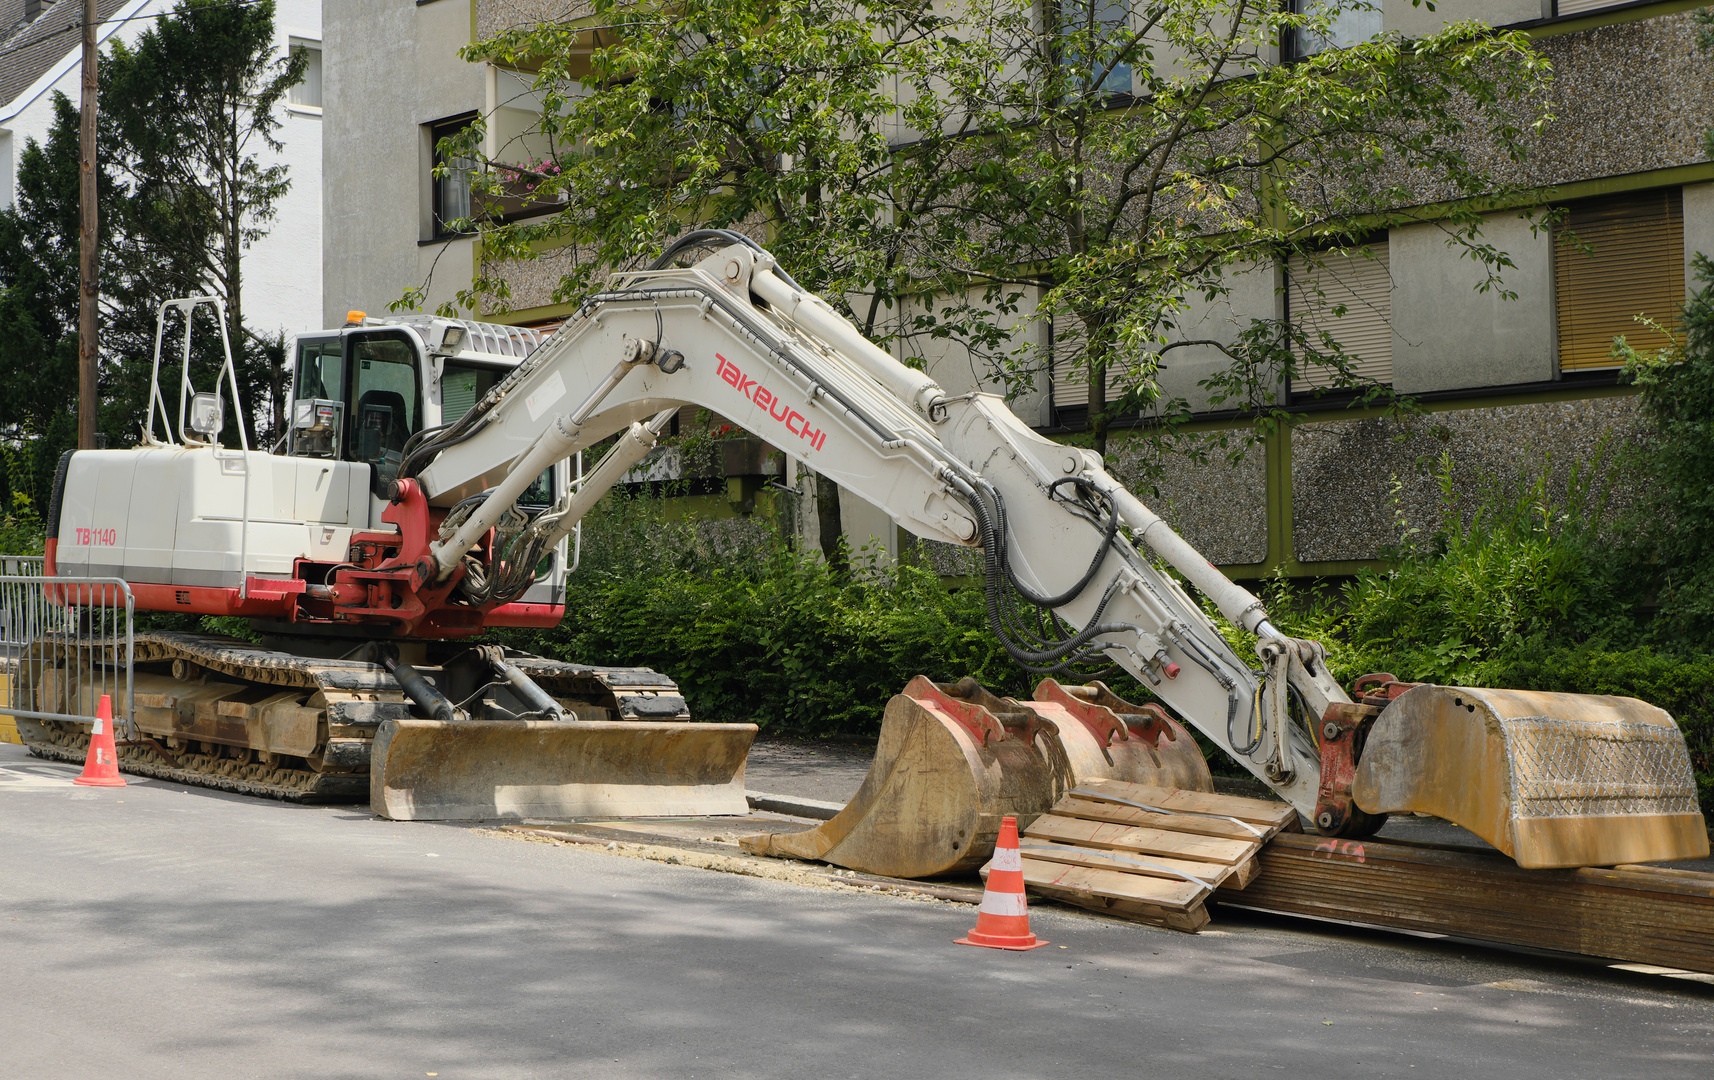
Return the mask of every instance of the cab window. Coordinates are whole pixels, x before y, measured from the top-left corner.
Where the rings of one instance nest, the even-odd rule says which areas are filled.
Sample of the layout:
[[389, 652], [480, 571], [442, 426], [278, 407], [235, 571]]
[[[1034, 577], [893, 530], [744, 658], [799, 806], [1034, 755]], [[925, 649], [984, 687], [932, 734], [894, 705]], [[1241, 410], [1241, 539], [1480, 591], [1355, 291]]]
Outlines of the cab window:
[[503, 370], [449, 360], [445, 363], [441, 380], [442, 423], [453, 423], [460, 419], [507, 373]]
[[389, 333], [385, 335], [348, 337], [351, 391], [348, 400], [352, 402], [348, 423], [347, 458], [372, 463], [381, 479], [394, 479], [405, 442], [421, 428], [420, 415], [419, 368], [415, 350], [403, 334]]
[[297, 361], [298, 383], [296, 399], [343, 400], [343, 358], [340, 342], [336, 339], [299, 341]]

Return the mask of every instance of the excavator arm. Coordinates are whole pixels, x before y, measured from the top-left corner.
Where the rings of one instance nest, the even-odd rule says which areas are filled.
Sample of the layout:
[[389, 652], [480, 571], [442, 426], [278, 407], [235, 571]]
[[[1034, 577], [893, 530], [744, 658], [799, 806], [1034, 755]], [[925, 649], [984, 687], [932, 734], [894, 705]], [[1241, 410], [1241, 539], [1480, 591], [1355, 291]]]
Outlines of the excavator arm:
[[[1029, 429], [993, 394], [948, 395], [929, 378], [875, 347], [824, 303], [780, 273], [769, 254], [740, 242], [688, 267], [621, 275], [455, 426], [422, 446], [404, 468], [416, 476], [411, 498], [466, 508], [444, 522], [421, 574], [430, 586], [453, 579], [490, 581], [505, 570], [471, 559], [483, 537], [504, 523], [519, 493], [542, 469], [623, 429], [627, 434], [568, 501], [540, 516], [534, 535], [516, 544], [519, 565], [532, 565], [605, 489], [650, 448], [664, 418], [685, 405], [703, 406], [732, 419], [876, 506], [916, 536], [984, 550], [989, 621], [1019, 663], [1045, 674], [1102, 661], [1124, 668], [1307, 816], [1314, 814], [1319, 782], [1318, 740], [1306, 721], [1349, 699], [1325, 670], [1318, 646], [1280, 635], [1255, 596], [1230, 581], [1103, 468], [1097, 454], [1048, 441]], [[1168, 568], [1213, 602], [1225, 617], [1262, 639], [1260, 671], [1240, 658]], [[1044, 632], [1031, 607], [1053, 611], [1063, 627]]]
[[[1590, 865], [1706, 854], [1708, 847], [1682, 737], [1664, 712], [1630, 699], [1474, 692], [1393, 682], [1355, 703], [1329, 674], [1321, 645], [1281, 634], [1255, 596], [1228, 579], [1104, 469], [1097, 454], [1048, 441], [1025, 426], [994, 394], [953, 395], [869, 342], [823, 301], [800, 287], [762, 250], [741, 236], [689, 268], [668, 266], [675, 251], [716, 237], [698, 232], [668, 251], [652, 270], [621, 274], [462, 418], [407, 453], [394, 496], [402, 518], [426, 521], [450, 507], [410, 574], [426, 595], [478, 607], [505, 603], [525, 583], [530, 568], [629, 467], [645, 455], [673, 411], [694, 404], [725, 415], [881, 509], [919, 537], [982, 549], [989, 624], [1018, 664], [1047, 675], [1102, 661], [1122, 667], [1324, 832], [1352, 834], [1377, 827], [1388, 811], [1423, 809], [1453, 816], [1528, 865]], [[581, 486], [531, 520], [514, 504], [541, 470], [621, 430], [626, 433]], [[1259, 642], [1254, 666], [1236, 653], [1179, 578]]]

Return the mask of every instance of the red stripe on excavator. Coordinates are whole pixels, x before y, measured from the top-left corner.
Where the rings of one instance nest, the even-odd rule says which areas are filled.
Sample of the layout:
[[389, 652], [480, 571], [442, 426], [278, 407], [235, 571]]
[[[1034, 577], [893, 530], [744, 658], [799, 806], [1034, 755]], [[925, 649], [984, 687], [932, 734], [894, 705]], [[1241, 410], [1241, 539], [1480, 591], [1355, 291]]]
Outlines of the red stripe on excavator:
[[[292, 619], [297, 594], [305, 590], [303, 581], [251, 578], [248, 597], [240, 598], [238, 589], [133, 583], [131, 587], [138, 610], [177, 611], [199, 614]], [[484, 627], [552, 628], [563, 619], [564, 605], [514, 602], [500, 606], [486, 613], [481, 625], [462, 632], [479, 634]], [[302, 620], [306, 627], [330, 625], [326, 620]], [[360, 624], [380, 627], [388, 624], [376, 620]]]

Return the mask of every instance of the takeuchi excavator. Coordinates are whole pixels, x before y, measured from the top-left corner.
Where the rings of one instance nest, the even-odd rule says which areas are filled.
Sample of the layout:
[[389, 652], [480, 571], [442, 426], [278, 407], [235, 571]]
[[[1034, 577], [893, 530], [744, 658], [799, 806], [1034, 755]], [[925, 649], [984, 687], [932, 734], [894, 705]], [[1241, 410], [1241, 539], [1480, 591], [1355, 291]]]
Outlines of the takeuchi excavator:
[[[915, 844], [908, 831], [969, 845], [969, 829], [943, 827], [958, 783], [976, 790], [971, 829], [991, 828], [997, 803], [1046, 805], [1091, 774], [1205, 785], [1207, 771], [1180, 721], [1194, 727], [1328, 835], [1363, 835], [1395, 812], [1431, 813], [1469, 828], [1529, 868], [1703, 857], [1710, 850], [1684, 740], [1671, 716], [1638, 700], [1369, 680], [1353, 699], [1329, 672], [1323, 645], [1281, 633], [1256, 597], [1228, 579], [1104, 469], [1099, 455], [1041, 438], [991, 393], [952, 394], [876, 346], [747, 237], [705, 229], [682, 236], [649, 269], [616, 274], [552, 335], [426, 316], [368, 319], [296, 341], [296, 393], [288, 438], [272, 450], [220, 445], [226, 407], [242, 410], [229, 362], [214, 390], [196, 393], [185, 367], [172, 424], [158, 359], [145, 438], [135, 449], [78, 451], [61, 462], [47, 555], [53, 573], [123, 577], [141, 609], [248, 617], [262, 643], [154, 631], [137, 637], [135, 711], [123, 767], [311, 797], [367, 789], [376, 812], [393, 817], [550, 817], [744, 812], [742, 770], [754, 725], [694, 723], [671, 679], [650, 671], [555, 662], [472, 641], [493, 627], [551, 626], [563, 618], [569, 539], [590, 507], [648, 453], [676, 409], [698, 405], [727, 417], [884, 511], [915, 536], [982, 550], [989, 623], [1019, 665], [1048, 674], [1099, 661], [1125, 669], [1177, 715], [1121, 701], [1103, 686], [1044, 684], [1032, 706], [921, 678], [889, 707], [880, 757], [851, 813], [894, 790], [889, 829], [853, 819], [836, 831], [848, 842]], [[87, 738], [77, 724], [35, 720], [20, 725], [39, 752], [76, 756]], [[1253, 661], [1238, 656], [1181, 581], [1258, 642]], [[574, 482], [568, 463], [617, 433], [603, 459]], [[900, 724], [930, 716], [952, 739]], [[39, 698], [65, 692], [45, 677]], [[55, 679], [91, 679], [67, 665]]]

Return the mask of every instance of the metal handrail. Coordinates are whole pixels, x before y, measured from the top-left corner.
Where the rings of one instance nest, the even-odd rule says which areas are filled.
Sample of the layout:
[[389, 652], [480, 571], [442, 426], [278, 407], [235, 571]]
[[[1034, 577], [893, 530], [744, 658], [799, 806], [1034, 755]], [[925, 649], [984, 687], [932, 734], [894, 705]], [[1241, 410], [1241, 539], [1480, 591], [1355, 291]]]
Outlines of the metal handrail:
[[[124, 730], [126, 739], [136, 738], [134, 666], [135, 642], [135, 599], [130, 585], [119, 577], [30, 574], [0, 574], [0, 647], [14, 680], [12, 697], [16, 700], [18, 676], [25, 674], [30, 646], [44, 641], [77, 651], [87, 650], [91, 655], [90, 672], [102, 672], [86, 712], [59, 712], [19, 708], [15, 700], [0, 707], [5, 715], [32, 719], [93, 723], [99, 696], [107, 690], [106, 665], [94, 663], [96, 649], [118, 648], [123, 640], [123, 711], [115, 707], [115, 731]], [[81, 679], [62, 687], [58, 696], [70, 705], [84, 705]], [[12, 569], [10, 557], [0, 564], [0, 568]], [[121, 597], [123, 604], [123, 627], [119, 619]], [[42, 680], [38, 677], [31, 682], [39, 686]]]

